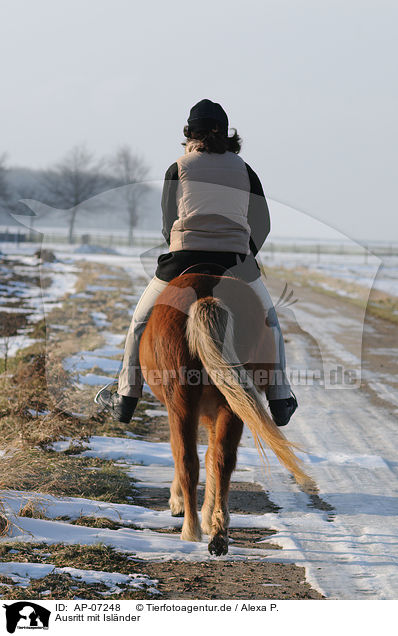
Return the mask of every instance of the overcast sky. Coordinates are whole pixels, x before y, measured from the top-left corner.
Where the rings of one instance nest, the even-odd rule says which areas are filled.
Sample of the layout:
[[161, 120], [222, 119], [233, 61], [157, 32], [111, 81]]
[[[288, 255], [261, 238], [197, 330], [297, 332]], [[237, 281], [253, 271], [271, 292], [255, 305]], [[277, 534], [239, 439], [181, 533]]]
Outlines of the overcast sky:
[[[162, 179], [166, 169], [181, 153], [182, 129], [191, 106], [203, 97], [221, 102], [244, 141], [242, 156], [261, 177], [266, 195], [313, 216], [355, 239], [398, 240], [397, 199], [398, 136], [397, 43], [398, 8], [396, 2], [356, 0], [335, 1], [321, 0], [172, 1], [163, 2], [115, 0], [2, 0], [0, 7], [0, 63], [1, 67], [0, 132], [0, 154], [7, 151], [9, 164], [45, 168], [62, 157], [74, 145], [83, 142], [98, 155], [111, 153], [119, 144], [127, 143], [151, 165], [151, 179]], [[276, 222], [280, 234], [300, 234], [300, 214], [286, 227]]]

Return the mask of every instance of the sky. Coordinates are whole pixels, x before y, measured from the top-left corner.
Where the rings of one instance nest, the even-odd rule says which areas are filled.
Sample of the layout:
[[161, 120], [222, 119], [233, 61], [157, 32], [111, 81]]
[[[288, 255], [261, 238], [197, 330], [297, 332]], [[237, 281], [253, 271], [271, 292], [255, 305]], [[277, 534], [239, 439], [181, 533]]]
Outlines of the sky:
[[357, 241], [379, 240], [398, 241], [397, 200], [398, 131], [397, 42], [398, 4], [392, 1], [340, 0], [246, 0], [139, 2], [127, 0], [2, 0], [0, 7], [0, 155], [6, 151], [9, 165], [46, 168], [60, 160], [74, 145], [84, 143], [96, 156], [109, 155], [120, 145], [127, 144], [148, 163], [152, 180], [161, 180], [168, 166], [182, 153], [182, 131], [191, 106], [204, 97], [220, 102], [228, 113], [231, 128], [236, 127], [243, 140], [242, 157], [258, 173], [268, 198], [300, 211], [288, 221], [278, 217], [272, 220], [280, 235], [303, 235], [303, 213]]

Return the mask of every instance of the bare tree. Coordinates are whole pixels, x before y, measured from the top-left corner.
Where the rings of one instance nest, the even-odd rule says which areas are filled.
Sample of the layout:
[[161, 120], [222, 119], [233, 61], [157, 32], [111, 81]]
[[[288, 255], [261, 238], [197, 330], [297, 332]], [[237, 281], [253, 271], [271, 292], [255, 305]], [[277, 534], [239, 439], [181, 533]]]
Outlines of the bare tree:
[[88, 152], [84, 146], [75, 146], [54, 169], [47, 172], [43, 178], [50, 197], [50, 204], [64, 208], [68, 216], [68, 242], [73, 243], [73, 234], [77, 213], [83, 209], [83, 203], [109, 186], [111, 181], [103, 172], [103, 163], [95, 161], [92, 154]]
[[124, 186], [120, 192], [125, 202], [128, 216], [128, 235], [129, 243], [132, 244], [133, 235], [133, 231], [138, 222], [140, 207], [142, 202], [149, 190], [148, 186], [144, 181], [150, 170], [142, 158], [134, 154], [128, 145], [124, 145], [119, 148], [109, 162], [111, 169], [113, 175], [120, 186]]

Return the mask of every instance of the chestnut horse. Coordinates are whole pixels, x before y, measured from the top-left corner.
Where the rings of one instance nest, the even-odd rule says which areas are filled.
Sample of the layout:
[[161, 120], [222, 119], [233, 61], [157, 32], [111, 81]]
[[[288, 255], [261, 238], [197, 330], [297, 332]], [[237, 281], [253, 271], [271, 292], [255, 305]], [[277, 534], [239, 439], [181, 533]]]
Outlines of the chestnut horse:
[[[228, 493], [231, 474], [235, 467], [238, 446], [245, 421], [250, 430], [260, 453], [264, 453], [263, 442], [272, 450], [280, 461], [293, 475], [299, 484], [306, 489], [314, 487], [312, 480], [305, 474], [289, 443], [270, 417], [264, 405], [263, 393], [271, 376], [275, 349], [273, 332], [267, 327], [263, 308], [255, 293], [245, 282], [231, 277], [202, 274], [184, 274], [173, 280], [159, 297], [143, 334], [140, 346], [140, 362], [145, 379], [156, 397], [166, 405], [169, 417], [170, 439], [175, 466], [174, 478], [170, 491], [169, 505], [173, 516], [184, 516], [181, 539], [191, 541], [200, 541], [202, 531], [209, 536], [209, 553], [220, 555], [228, 553]], [[197, 511], [197, 487], [199, 475], [199, 462], [197, 452], [197, 433], [199, 422], [207, 427], [208, 447], [205, 460], [206, 470], [206, 486], [200, 526]]]

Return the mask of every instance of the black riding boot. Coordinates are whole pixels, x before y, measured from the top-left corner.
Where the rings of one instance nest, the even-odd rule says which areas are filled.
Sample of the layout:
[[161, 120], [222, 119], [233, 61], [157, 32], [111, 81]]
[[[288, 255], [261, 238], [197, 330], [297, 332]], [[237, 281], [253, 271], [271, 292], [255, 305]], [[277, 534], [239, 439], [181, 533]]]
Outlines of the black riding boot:
[[139, 398], [135, 397], [122, 396], [115, 392], [111, 392], [106, 386], [97, 395], [95, 401], [107, 410], [116, 421], [123, 423], [129, 423], [133, 415], [138, 402]]
[[269, 405], [272, 416], [275, 423], [278, 427], [284, 426], [288, 423], [291, 417], [296, 410], [298, 406], [297, 400], [294, 394], [290, 398], [280, 399], [269, 400]]

